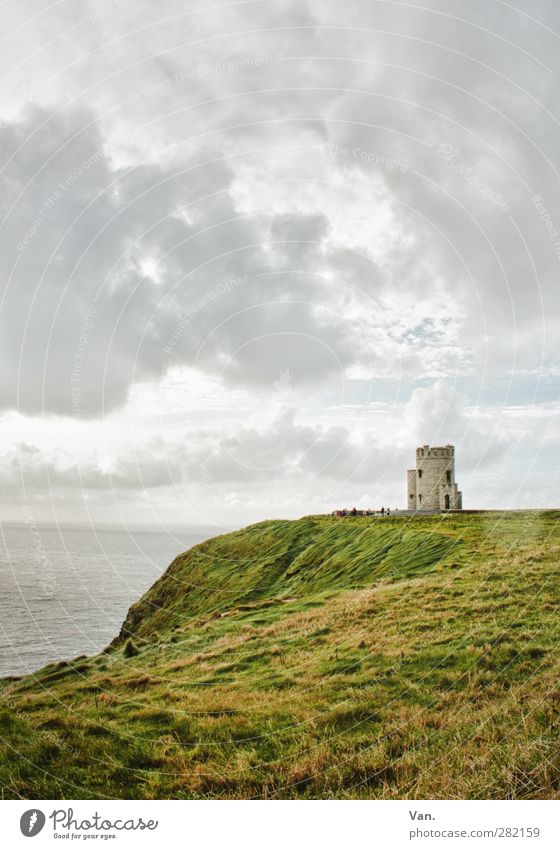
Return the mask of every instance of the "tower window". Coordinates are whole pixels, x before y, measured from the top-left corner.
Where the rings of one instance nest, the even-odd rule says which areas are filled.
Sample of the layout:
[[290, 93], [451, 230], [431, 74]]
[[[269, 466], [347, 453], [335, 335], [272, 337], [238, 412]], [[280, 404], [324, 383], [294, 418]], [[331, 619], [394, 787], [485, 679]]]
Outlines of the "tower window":
[[420, 503], [422, 500], [422, 494], [419, 494], [418, 497]]
[[446, 473], [447, 483], [450, 484], [451, 482], [451, 472], [449, 469]]
[[422, 470], [420, 470], [422, 469], [418, 470], [418, 477], [421, 478], [422, 476]]

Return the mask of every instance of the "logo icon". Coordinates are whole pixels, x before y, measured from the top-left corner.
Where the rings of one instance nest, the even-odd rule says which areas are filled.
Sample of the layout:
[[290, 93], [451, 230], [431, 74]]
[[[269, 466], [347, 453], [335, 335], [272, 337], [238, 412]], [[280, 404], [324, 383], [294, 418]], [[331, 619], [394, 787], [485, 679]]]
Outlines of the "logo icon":
[[273, 383], [273, 389], [274, 395], [277, 401], [284, 404], [290, 401], [292, 395], [294, 390], [293, 383], [293, 376], [289, 368], [287, 368], [282, 370], [279, 377]]
[[20, 829], [23, 835], [30, 837], [33, 837], [40, 833], [44, 826], [46, 821], [45, 813], [38, 809], [30, 809], [22, 814], [20, 821]]

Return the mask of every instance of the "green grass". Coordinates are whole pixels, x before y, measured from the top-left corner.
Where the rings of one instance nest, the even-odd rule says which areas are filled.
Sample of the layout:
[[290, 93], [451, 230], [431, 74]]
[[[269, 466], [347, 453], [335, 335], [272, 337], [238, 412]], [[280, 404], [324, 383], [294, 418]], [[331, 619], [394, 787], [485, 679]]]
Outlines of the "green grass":
[[36, 674], [0, 682], [0, 780], [5, 798], [560, 798], [560, 616], [560, 512], [533, 513], [473, 514], [390, 519], [309, 517], [301, 520], [265, 522], [203, 543], [177, 558], [162, 578], [130, 610], [119, 637], [100, 656], [50, 665]]

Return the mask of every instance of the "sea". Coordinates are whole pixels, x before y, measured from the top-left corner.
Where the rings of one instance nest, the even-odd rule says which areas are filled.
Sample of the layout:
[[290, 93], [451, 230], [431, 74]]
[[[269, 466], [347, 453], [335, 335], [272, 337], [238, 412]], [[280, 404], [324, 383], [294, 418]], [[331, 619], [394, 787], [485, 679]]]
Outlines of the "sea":
[[182, 531], [102, 529], [29, 525], [1, 524], [0, 529], [0, 677], [30, 673], [51, 662], [99, 652], [118, 634], [129, 607], [161, 576], [175, 556], [196, 544], [223, 531], [212, 528], [191, 528]]

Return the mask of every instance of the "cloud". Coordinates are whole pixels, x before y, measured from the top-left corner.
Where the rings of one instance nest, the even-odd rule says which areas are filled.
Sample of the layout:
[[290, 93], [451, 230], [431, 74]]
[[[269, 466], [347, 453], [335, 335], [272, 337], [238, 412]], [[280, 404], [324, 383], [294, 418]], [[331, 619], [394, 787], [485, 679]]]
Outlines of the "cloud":
[[[62, 443], [44, 460], [26, 447], [4, 462], [6, 480], [16, 487], [19, 466], [34, 484], [64, 489], [111, 486], [127, 492], [206, 485], [204, 477], [254, 493], [272, 477], [287, 498], [294, 480], [370, 481], [387, 474], [396, 483], [407, 442], [455, 441], [469, 464], [490, 462], [513, 434], [507, 406], [555, 397], [554, 378], [558, 371], [560, 206], [556, 108], [558, 8], [542, 0], [525, 9], [458, 2], [446, 8], [433, 0], [406, 9], [388, 3], [345, 9], [344, 28], [335, 7], [321, 2], [257, 3], [190, 9], [174, 0], [158, 11], [151, 2], [116, 2], [45, 10], [38, 4], [0, 12], [6, 37], [0, 65], [5, 82], [0, 88], [0, 250], [0, 407], [33, 417], [38, 431], [69, 418], [76, 426], [71, 461]], [[175, 445], [169, 422], [158, 422], [158, 392], [187, 373], [220, 390], [221, 411], [197, 409], [192, 445]], [[150, 387], [153, 406], [142, 410], [144, 456], [116, 455], [110, 464], [79, 440], [92, 423], [128, 417], [141, 387]], [[407, 401], [402, 428], [390, 441], [379, 422], [372, 429], [341, 418], [347, 397]], [[281, 410], [274, 388], [282, 375], [290, 375], [285, 402], [299, 405], [297, 415]], [[178, 434], [188, 435], [189, 413], [183, 408], [171, 417]], [[260, 407], [279, 413], [265, 422], [253, 412]], [[527, 413], [518, 431], [532, 432], [532, 414]], [[387, 447], [396, 464], [387, 468]]]
[[165, 460], [165, 455], [149, 444], [143, 446], [142, 455], [136, 455], [134, 451], [124, 452], [118, 462], [107, 464], [89, 458], [81, 460], [69, 453], [59, 450], [54, 455], [32, 444], [20, 443], [0, 457], [0, 475], [4, 492], [18, 493], [34, 499], [38, 494], [62, 494], [70, 492], [86, 494], [113, 491], [117, 492], [140, 491], [172, 486], [176, 483]]
[[[24, 412], [98, 416], [124, 404], [134, 383], [159, 379], [173, 365], [193, 365], [208, 373], [220, 374], [233, 384], [265, 385], [281, 370], [289, 368], [303, 381], [316, 382], [380, 361], [394, 373], [406, 363], [410, 345], [406, 335], [423, 316], [422, 306], [414, 304], [414, 315], [390, 297], [390, 274], [338, 244], [326, 214], [281, 211], [245, 217], [238, 213], [232, 193], [232, 172], [221, 159], [207, 166], [196, 162], [114, 169], [93, 116], [82, 110], [56, 115], [28, 107], [22, 120], [6, 129], [3, 148], [9, 187], [3, 199], [5, 220], [1, 241], [6, 259], [5, 296], [1, 312], [3, 365], [0, 374], [3, 406]], [[398, 322], [403, 331], [397, 339], [394, 329]]]
[[199, 429], [176, 435], [165, 444], [160, 440], [135, 441], [116, 455], [104, 458], [92, 456], [82, 459], [66, 451], [47, 452], [32, 444], [20, 443], [0, 456], [0, 474], [4, 490], [27, 490], [31, 493], [65, 490], [143, 490], [200, 484], [210, 488], [230, 483], [265, 482], [271, 478], [299, 480], [311, 485], [315, 480], [338, 481], [370, 481], [384, 469], [386, 446], [375, 442], [371, 433], [353, 433], [345, 426], [324, 427], [297, 423], [294, 409], [284, 408], [266, 425], [259, 427], [240, 427], [227, 434]]
[[463, 464], [468, 468], [489, 465], [497, 462], [511, 446], [511, 433], [504, 423], [497, 421], [491, 423], [487, 420], [482, 421], [467, 408], [467, 399], [454, 387], [449, 385], [442, 380], [438, 380], [430, 387], [419, 387], [414, 390], [404, 410], [405, 432], [411, 436], [418, 445], [430, 444], [437, 445], [454, 444]]

